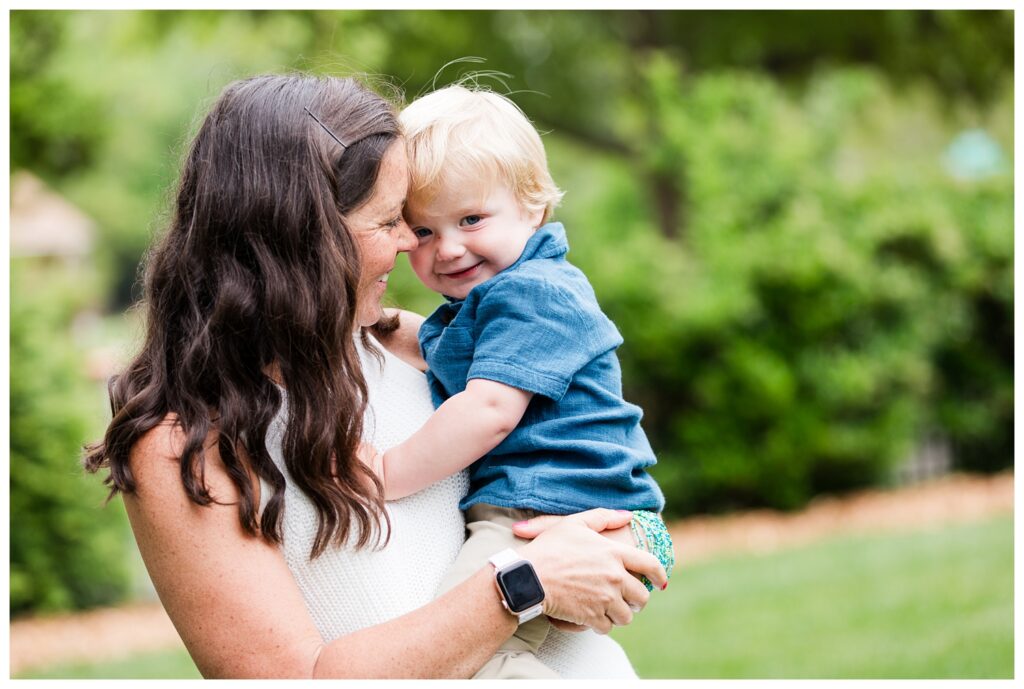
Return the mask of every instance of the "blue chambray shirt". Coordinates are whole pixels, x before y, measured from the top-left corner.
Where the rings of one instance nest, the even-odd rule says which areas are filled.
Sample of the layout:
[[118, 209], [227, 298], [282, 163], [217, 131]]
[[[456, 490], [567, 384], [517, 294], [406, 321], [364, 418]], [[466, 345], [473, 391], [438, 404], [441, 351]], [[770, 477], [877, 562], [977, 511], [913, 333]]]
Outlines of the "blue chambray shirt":
[[447, 299], [422, 325], [419, 334], [421, 349], [429, 368], [427, 375], [435, 407], [465, 389], [469, 379], [487, 379], [534, 393], [520, 424], [495, 449], [470, 466], [470, 491], [459, 506], [464, 510], [477, 503], [516, 508], [528, 508], [551, 514], [566, 514], [597, 507], [662, 511], [664, 496], [646, 469], [657, 461], [640, 424], [642, 411], [622, 398], [621, 371], [615, 351], [623, 341], [615, 326], [600, 309], [593, 290], [583, 273], [565, 260], [568, 244], [561, 223], [549, 223], [536, 230], [518, 260], [510, 267], [472, 289], [464, 300]]

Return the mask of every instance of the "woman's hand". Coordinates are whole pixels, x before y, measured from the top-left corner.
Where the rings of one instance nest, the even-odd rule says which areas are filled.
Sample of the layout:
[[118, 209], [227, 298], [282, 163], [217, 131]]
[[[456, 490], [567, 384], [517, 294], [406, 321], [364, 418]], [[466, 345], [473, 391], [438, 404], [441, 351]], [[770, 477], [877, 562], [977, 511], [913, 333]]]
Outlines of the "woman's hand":
[[[629, 536], [628, 531], [614, 539], [602, 537], [602, 532], [618, 530], [628, 526], [632, 514], [604, 509], [596, 509], [563, 517], [540, 517], [517, 525], [514, 530], [517, 536], [535, 539], [519, 549], [521, 554], [532, 562], [545, 589], [544, 611], [556, 626], [565, 629], [591, 628], [600, 633], [606, 633], [615, 625], [622, 626], [631, 623], [633, 612], [644, 608], [649, 597], [647, 589], [631, 572], [646, 575], [658, 588], [668, 584], [665, 570], [654, 556], [636, 548], [630, 539], [626, 542], [618, 542], [622, 535]], [[558, 619], [572, 624], [558, 624]]]

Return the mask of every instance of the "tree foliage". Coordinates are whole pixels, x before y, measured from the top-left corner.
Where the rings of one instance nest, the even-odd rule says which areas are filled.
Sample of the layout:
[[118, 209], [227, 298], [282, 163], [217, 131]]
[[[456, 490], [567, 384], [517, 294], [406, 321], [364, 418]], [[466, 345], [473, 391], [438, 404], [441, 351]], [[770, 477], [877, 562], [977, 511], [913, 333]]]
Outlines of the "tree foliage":
[[[645, 425], [663, 456], [657, 474], [670, 498], [670, 511], [687, 512], [755, 505], [796, 508], [818, 493], [884, 482], [893, 463], [906, 456], [925, 429], [941, 429], [956, 440], [961, 466], [996, 468], [1012, 463], [1012, 178], [1006, 173], [971, 182], [959, 181], [931, 160], [873, 165], [871, 151], [853, 146], [872, 113], [892, 108], [897, 96], [873, 71], [822, 72], [802, 97], [793, 98], [764, 76], [724, 70], [685, 80], [671, 57], [653, 54], [643, 74], [652, 106], [645, 163], [684, 187], [690, 209], [684, 242], [651, 230], [649, 217], [622, 215], [616, 208], [633, 206], [617, 198], [601, 200], [581, 216], [606, 219], [577, 261], [598, 278], [598, 296], [626, 337], [622, 351], [627, 389], [646, 411]], [[890, 158], [900, 147], [883, 133], [877, 143]], [[587, 238], [592, 226], [573, 234], [569, 237]]]

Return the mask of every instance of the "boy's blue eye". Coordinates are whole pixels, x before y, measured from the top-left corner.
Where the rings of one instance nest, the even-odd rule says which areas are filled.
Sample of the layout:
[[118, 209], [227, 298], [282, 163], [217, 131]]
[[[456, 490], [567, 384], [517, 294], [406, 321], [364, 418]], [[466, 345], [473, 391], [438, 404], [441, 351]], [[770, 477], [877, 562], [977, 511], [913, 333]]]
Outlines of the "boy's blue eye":
[[481, 216], [477, 215], [470, 215], [463, 218], [463, 222], [468, 225], [474, 225], [482, 220]]
[[433, 233], [429, 228], [416, 228], [413, 232], [416, 237], [421, 239], [429, 237]]

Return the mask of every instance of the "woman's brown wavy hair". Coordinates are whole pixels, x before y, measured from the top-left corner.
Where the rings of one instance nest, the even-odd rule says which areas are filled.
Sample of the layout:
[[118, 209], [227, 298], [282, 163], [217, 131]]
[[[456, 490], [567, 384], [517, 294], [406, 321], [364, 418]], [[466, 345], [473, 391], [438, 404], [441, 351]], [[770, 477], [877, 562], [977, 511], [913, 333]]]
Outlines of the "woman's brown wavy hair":
[[[204, 441], [214, 429], [220, 457], [241, 498], [237, 511], [244, 530], [279, 544], [285, 479], [270, 458], [264, 438], [283, 401], [281, 391], [267, 373], [274, 367], [287, 394], [287, 422], [282, 443], [285, 462], [294, 484], [310, 498], [320, 518], [310, 558], [358, 533], [356, 546], [366, 547], [386, 516], [380, 483], [356, 456], [368, 394], [354, 342], [360, 267], [359, 249], [342, 218], [370, 198], [385, 150], [400, 137], [395, 111], [389, 103], [354, 80], [300, 75], [273, 75], [242, 80], [228, 85], [203, 121], [184, 162], [170, 226], [149, 252], [145, 269], [143, 307], [147, 319], [143, 349], [109, 387], [113, 417], [102, 440], [86, 447], [84, 466], [89, 473], [110, 467], [105, 481], [113, 494], [134, 492], [136, 486], [129, 462], [130, 450], [144, 434], [173, 414], [185, 437], [179, 472], [188, 497], [201, 506], [214, 502], [204, 481]], [[248, 467], [271, 486], [273, 492], [259, 520]], [[308, 108], [349, 147], [344, 149], [303, 108]]]

